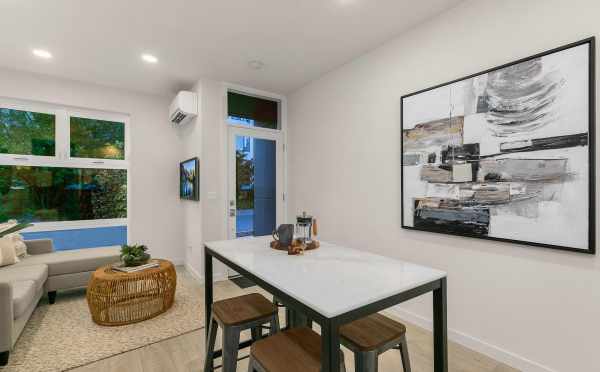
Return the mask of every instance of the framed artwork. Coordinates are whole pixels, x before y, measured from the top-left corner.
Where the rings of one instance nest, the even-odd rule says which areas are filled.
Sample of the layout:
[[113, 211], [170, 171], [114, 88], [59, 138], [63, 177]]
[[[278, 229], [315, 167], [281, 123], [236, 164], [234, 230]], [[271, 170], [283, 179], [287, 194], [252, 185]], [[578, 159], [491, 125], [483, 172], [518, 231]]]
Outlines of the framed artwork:
[[594, 72], [595, 38], [590, 38], [463, 78], [401, 97], [401, 191], [403, 228], [510, 242], [595, 254], [595, 76]]
[[180, 198], [182, 199], [198, 201], [199, 199], [199, 161], [197, 157], [186, 160], [180, 163]]

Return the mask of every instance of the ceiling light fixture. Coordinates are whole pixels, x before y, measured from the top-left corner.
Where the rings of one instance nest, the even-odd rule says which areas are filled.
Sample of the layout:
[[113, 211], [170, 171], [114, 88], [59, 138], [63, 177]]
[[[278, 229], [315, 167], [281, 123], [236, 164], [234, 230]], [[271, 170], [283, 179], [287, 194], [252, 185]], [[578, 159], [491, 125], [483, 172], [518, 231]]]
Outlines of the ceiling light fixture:
[[248, 65], [251, 69], [258, 70], [262, 69], [264, 67], [264, 63], [262, 61], [258, 60], [252, 60], [248, 62]]
[[31, 52], [37, 57], [45, 59], [49, 59], [52, 58], [52, 54], [46, 50], [40, 49], [35, 49]]
[[158, 58], [150, 54], [142, 54], [141, 57], [141, 59], [145, 62], [153, 64], [155, 64], [158, 62]]

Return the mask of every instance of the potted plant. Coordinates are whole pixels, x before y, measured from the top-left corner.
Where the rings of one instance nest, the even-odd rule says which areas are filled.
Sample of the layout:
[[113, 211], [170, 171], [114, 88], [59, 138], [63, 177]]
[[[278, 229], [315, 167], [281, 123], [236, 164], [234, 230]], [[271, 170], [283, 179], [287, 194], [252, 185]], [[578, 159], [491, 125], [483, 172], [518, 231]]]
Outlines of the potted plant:
[[130, 245], [124, 244], [126, 245], [122, 245], [120, 257], [123, 263], [126, 267], [130, 267], [142, 265], [147, 263], [150, 259], [151, 255], [145, 252], [149, 249], [144, 245], [138, 244]]

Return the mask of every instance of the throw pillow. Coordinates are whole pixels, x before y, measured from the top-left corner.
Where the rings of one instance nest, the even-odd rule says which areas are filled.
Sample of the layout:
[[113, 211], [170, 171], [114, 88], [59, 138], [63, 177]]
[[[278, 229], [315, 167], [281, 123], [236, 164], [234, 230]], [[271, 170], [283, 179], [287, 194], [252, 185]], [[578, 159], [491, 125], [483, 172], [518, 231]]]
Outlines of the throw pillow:
[[23, 258], [27, 256], [27, 247], [21, 234], [15, 233], [9, 235], [6, 237], [11, 237], [14, 244], [15, 253], [18, 258]]
[[8, 237], [0, 238], [0, 267], [15, 264], [19, 261], [16, 255], [15, 250], [14, 243], [12, 239]]
[[8, 220], [7, 222], [3, 223], [0, 224], [0, 232], [2, 232], [11, 228], [17, 225], [19, 223], [15, 220]]

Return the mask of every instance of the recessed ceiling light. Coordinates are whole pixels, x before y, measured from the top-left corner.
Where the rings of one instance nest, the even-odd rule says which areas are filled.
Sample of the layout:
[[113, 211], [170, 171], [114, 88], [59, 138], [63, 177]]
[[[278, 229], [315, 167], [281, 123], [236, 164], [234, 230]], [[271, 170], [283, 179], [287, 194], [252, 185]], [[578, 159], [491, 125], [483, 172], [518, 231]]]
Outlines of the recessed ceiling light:
[[142, 54], [141, 57], [144, 62], [150, 63], [154, 64], [158, 62], [158, 58], [150, 54]]
[[52, 57], [52, 55], [49, 51], [41, 49], [35, 49], [31, 52], [36, 56], [40, 58], [47, 59], [53, 58]]
[[248, 66], [253, 69], [255, 70], [259, 70], [263, 68], [264, 67], [264, 63], [262, 61], [258, 60], [252, 60], [248, 62]]

